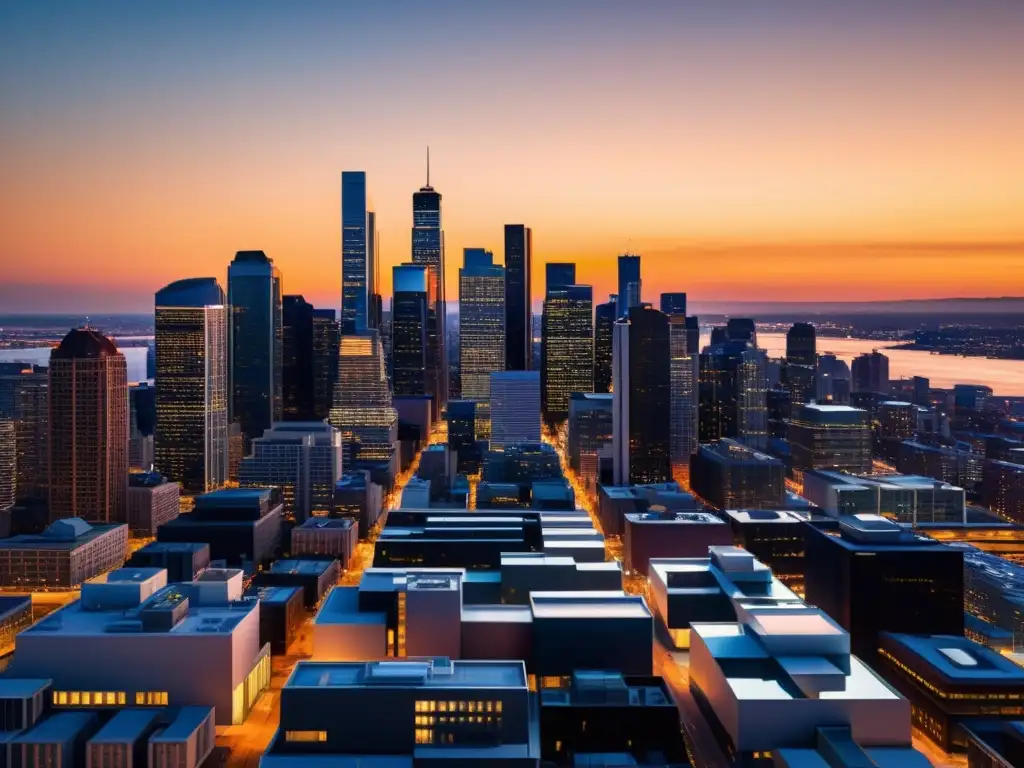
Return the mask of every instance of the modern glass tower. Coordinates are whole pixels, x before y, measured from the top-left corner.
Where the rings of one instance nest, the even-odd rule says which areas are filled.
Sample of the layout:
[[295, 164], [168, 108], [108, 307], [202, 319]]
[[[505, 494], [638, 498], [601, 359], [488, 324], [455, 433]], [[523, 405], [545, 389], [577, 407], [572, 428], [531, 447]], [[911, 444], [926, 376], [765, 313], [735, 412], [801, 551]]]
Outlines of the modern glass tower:
[[393, 294], [391, 318], [392, 338], [391, 353], [393, 393], [397, 396], [414, 396], [426, 394], [428, 350], [428, 296], [429, 268], [425, 265], [407, 265], [393, 266]]
[[793, 325], [787, 333], [786, 356], [787, 362], [800, 365], [815, 366], [817, 362], [816, 347], [816, 333], [815, 328], [811, 323], [799, 322]]
[[490, 393], [490, 374], [505, 369], [506, 339], [505, 335], [507, 274], [502, 267], [494, 265], [492, 253], [483, 249], [467, 248], [464, 252], [464, 265], [459, 274], [459, 310], [460, 330], [459, 339], [462, 399], [487, 403]]
[[614, 340], [613, 445], [613, 468], [615, 485], [629, 485], [665, 482], [672, 479], [670, 455], [670, 420], [665, 416], [670, 413], [671, 393], [671, 371], [669, 321], [665, 314], [646, 306], [630, 307], [627, 318], [616, 323]]
[[612, 294], [606, 303], [597, 305], [595, 312], [594, 350], [594, 393], [610, 393], [612, 386], [613, 339], [614, 324], [616, 319], [616, 295]]
[[370, 267], [370, 241], [373, 231], [368, 220], [366, 172], [361, 171], [343, 171], [342, 179], [342, 333], [362, 331], [369, 327], [369, 289], [368, 278]]
[[746, 341], [727, 341], [709, 346], [700, 356], [699, 385], [699, 439], [700, 443], [713, 442], [724, 438], [741, 439], [750, 447], [763, 447], [767, 440], [767, 354]]
[[283, 297], [282, 372], [282, 409], [284, 421], [316, 421], [315, 408], [314, 312], [314, 308], [300, 295], [287, 295]]
[[490, 408], [491, 430], [489, 447], [491, 451], [501, 451], [513, 445], [524, 443], [539, 443], [541, 438], [540, 393], [540, 377], [537, 371], [495, 371], [490, 377], [489, 390], [491, 394]]
[[504, 314], [505, 338], [505, 366], [507, 370], [530, 370], [532, 358], [532, 324], [531, 291], [532, 231], [523, 224], [505, 224], [505, 257], [504, 280], [505, 307]]
[[338, 371], [338, 361], [340, 342], [340, 325], [333, 309], [313, 309], [314, 404], [314, 419], [320, 421], [329, 418]]
[[231, 346], [230, 373], [231, 405], [230, 419], [239, 423], [247, 446], [282, 416], [283, 317], [281, 276], [279, 271], [263, 251], [239, 251], [228, 268], [228, 302], [231, 308], [230, 342]]
[[617, 315], [619, 319], [625, 318], [630, 308], [640, 305], [642, 300], [640, 255], [621, 254], [618, 258], [618, 278]]
[[690, 465], [690, 458], [697, 450], [698, 423], [698, 374], [699, 356], [697, 348], [690, 349], [690, 334], [687, 326], [686, 293], [662, 293], [661, 298], [661, 311], [669, 318], [669, 326], [671, 393], [670, 417], [671, 427], [671, 460], [674, 473], [687, 472]]
[[154, 432], [154, 462], [156, 471], [181, 485], [184, 493], [195, 495], [221, 488], [228, 478], [228, 359], [228, 311], [223, 290], [214, 277], [179, 280], [157, 291], [155, 298], [156, 416]]
[[426, 184], [413, 194], [412, 263], [427, 267], [427, 350], [425, 392], [433, 397], [433, 418], [437, 420], [448, 398], [448, 366], [446, 341], [447, 323], [444, 246], [441, 212], [442, 195], [430, 185], [428, 148]]
[[593, 332], [593, 296], [591, 286], [575, 285], [575, 264], [548, 264], [546, 269], [547, 281], [542, 320], [541, 389], [543, 417], [551, 424], [568, 418], [569, 396], [575, 392], [592, 392], [594, 383]]
[[16, 499], [17, 467], [16, 457], [17, 451], [17, 432], [15, 422], [8, 419], [0, 418], [0, 510], [5, 510], [14, 505]]
[[49, 380], [47, 367], [20, 363], [0, 363], [0, 418], [10, 419], [15, 424], [16, 434], [17, 498], [22, 499], [30, 498], [45, 499], [47, 495], [48, 478], [49, 400]]
[[94, 330], [80, 328], [71, 330], [51, 353], [49, 370], [50, 412], [49, 502], [51, 519], [78, 517], [90, 523], [127, 523], [128, 463], [128, 400], [127, 367], [124, 356], [108, 338]]

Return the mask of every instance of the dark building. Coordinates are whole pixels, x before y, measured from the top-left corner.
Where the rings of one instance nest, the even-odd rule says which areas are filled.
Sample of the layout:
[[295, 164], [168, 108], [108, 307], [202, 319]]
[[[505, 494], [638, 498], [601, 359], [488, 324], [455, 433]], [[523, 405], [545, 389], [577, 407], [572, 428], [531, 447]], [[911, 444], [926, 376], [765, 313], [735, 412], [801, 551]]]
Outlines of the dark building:
[[128, 397], [127, 368], [125, 358], [108, 338], [91, 328], [72, 329], [50, 353], [49, 378], [49, 505], [51, 520], [76, 517], [91, 523], [122, 523], [127, 521], [128, 467]]
[[984, 502], [990, 509], [1002, 516], [1019, 523], [1024, 523], [1024, 465], [1001, 461], [989, 461], [984, 464], [982, 489]]
[[967, 759], [969, 768], [1018, 768], [1024, 764], [1024, 719], [1011, 722], [978, 718], [962, 726], [967, 736]]
[[259, 586], [293, 586], [302, 588], [305, 607], [311, 609], [316, 607], [327, 593], [338, 581], [341, 569], [337, 559], [299, 559], [277, 560], [269, 568], [258, 573]]
[[811, 323], [799, 322], [793, 325], [787, 333], [786, 352], [786, 361], [793, 364], [813, 367], [817, 364], [816, 343], [816, 333], [815, 328]]
[[314, 420], [320, 421], [328, 418], [333, 404], [333, 398], [338, 371], [338, 363], [340, 344], [340, 325], [337, 320], [335, 311], [328, 309], [313, 309], [313, 356], [314, 378]]
[[618, 320], [626, 318], [631, 308], [640, 305], [642, 300], [641, 264], [639, 255], [621, 254], [618, 258], [618, 287], [616, 316]]
[[478, 473], [481, 459], [480, 448], [477, 444], [475, 436], [475, 416], [476, 402], [469, 400], [449, 400], [447, 407], [447, 422], [448, 448], [456, 454], [457, 471], [461, 473], [473, 474]]
[[876, 515], [840, 516], [838, 532], [811, 526], [806, 527], [805, 578], [807, 602], [821, 608], [850, 633], [852, 652], [869, 662], [875, 657], [881, 632], [964, 635], [963, 552], [924, 536], [913, 534], [891, 521]]
[[669, 316], [686, 316], [687, 296], [686, 292], [677, 292], [675, 293], [662, 293], [660, 299], [660, 311]]
[[792, 511], [755, 509], [751, 510], [728, 510], [725, 514], [732, 530], [733, 544], [744, 549], [770, 568], [773, 575], [792, 589], [803, 591], [806, 528], [809, 523], [801, 516]]
[[818, 392], [817, 381], [817, 369], [813, 366], [786, 362], [782, 369], [783, 384], [790, 394], [790, 401], [795, 406], [816, 401]]
[[720, 510], [735, 509], [771, 509], [781, 507], [785, 498], [785, 466], [780, 460], [766, 454], [755, 451], [733, 440], [723, 439], [714, 443], [702, 444], [691, 459], [690, 486], [700, 497]]
[[594, 341], [594, 393], [606, 393], [611, 392], [613, 355], [613, 334], [616, 317], [616, 296], [612, 295], [607, 303], [596, 305], [595, 312]]
[[282, 293], [280, 272], [263, 251], [238, 251], [228, 268], [228, 303], [231, 309], [230, 334], [230, 419], [240, 424], [246, 447], [276, 421], [282, 420]]
[[416, 265], [401, 265], [393, 267], [392, 334], [391, 376], [393, 395], [400, 397], [423, 395], [427, 393], [428, 344], [428, 267]]
[[718, 344], [713, 343], [700, 355], [698, 391], [699, 395], [698, 424], [699, 443], [704, 443], [727, 438], [739, 438], [743, 436], [740, 410], [742, 389], [744, 380], [744, 357], [750, 349], [748, 343], [726, 341]]
[[314, 309], [301, 295], [285, 295], [283, 299], [282, 361], [282, 408], [284, 421], [317, 421], [315, 405], [314, 321], [313, 317]]
[[817, 469], [833, 469], [858, 474], [870, 473], [872, 466], [872, 451], [871, 430], [866, 411], [848, 406], [809, 404], [795, 408], [789, 427], [789, 438], [793, 467], [798, 470]]
[[665, 314], [646, 306], [631, 307], [626, 320], [616, 323], [613, 406], [613, 444], [616, 484], [627, 485], [665, 482], [671, 480], [670, 427], [671, 386], [669, 322]]
[[48, 496], [49, 426], [49, 378], [47, 367], [18, 363], [0, 363], [0, 419], [8, 419], [14, 423], [16, 464], [15, 486], [17, 498], [26, 499], [33, 498], [44, 499]]
[[433, 408], [431, 418], [437, 421], [448, 398], [447, 313], [446, 307], [444, 243], [442, 225], [442, 195], [429, 184], [429, 154], [428, 150], [426, 184], [413, 194], [412, 263], [427, 268], [425, 393], [432, 397]]
[[851, 368], [851, 392], [860, 392], [881, 393], [888, 394], [890, 390], [889, 369], [889, 360], [887, 356], [877, 351], [861, 354], [852, 361]]
[[541, 361], [541, 395], [542, 415], [551, 424], [567, 419], [570, 394], [577, 392], [591, 392], [593, 388], [594, 356], [592, 287], [562, 282], [575, 279], [575, 264], [548, 264], [548, 283], [545, 296], [542, 322]]
[[545, 290], [546, 292], [576, 284], [576, 264], [571, 262], [550, 262], [545, 265]]
[[577, 392], [570, 395], [568, 424], [567, 449], [569, 464], [575, 472], [585, 478], [597, 480], [597, 457], [601, 450], [612, 443], [613, 395], [606, 393], [602, 394]]
[[273, 654], [285, 654], [289, 645], [298, 634], [306, 615], [303, 598], [304, 592], [302, 588], [297, 586], [261, 586], [251, 588], [247, 595], [259, 599], [259, 641], [261, 645], [269, 643]]
[[784, 439], [788, 438], [788, 426], [792, 413], [792, 404], [790, 391], [786, 389], [769, 389], [766, 394], [766, 402], [768, 413], [768, 422], [769, 434], [770, 438]]
[[505, 352], [506, 370], [531, 370], [532, 356], [531, 264], [532, 258], [532, 233], [529, 227], [519, 224], [505, 225]]
[[152, 541], [134, 552], [126, 563], [127, 567], [163, 568], [167, 570], [168, 583], [193, 581], [200, 572], [208, 567], [211, 561], [209, 544], [204, 543]]
[[730, 318], [727, 323], [726, 330], [726, 334], [729, 341], [736, 342], [748, 342], [755, 346], [757, 341], [756, 332], [756, 325], [754, 319], [744, 318]]

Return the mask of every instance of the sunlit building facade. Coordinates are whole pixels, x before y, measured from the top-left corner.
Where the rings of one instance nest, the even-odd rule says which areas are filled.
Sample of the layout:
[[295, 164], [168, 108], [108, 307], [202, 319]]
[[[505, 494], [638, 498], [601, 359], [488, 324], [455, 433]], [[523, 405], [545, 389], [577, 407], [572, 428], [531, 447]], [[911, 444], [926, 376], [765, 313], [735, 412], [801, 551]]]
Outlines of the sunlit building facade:
[[591, 286], [575, 284], [575, 264], [565, 264], [556, 281], [550, 270], [554, 265], [548, 264], [548, 282], [543, 311], [542, 334], [542, 409], [545, 419], [553, 423], [563, 420], [568, 416], [570, 394], [576, 392], [592, 392], [594, 388], [593, 294]]
[[493, 264], [493, 253], [482, 249], [468, 248], [464, 250], [464, 265], [459, 274], [459, 316], [460, 328], [459, 339], [462, 399], [486, 403], [490, 397], [490, 374], [506, 369], [506, 349], [505, 324], [507, 317], [506, 270]]
[[378, 462], [394, 462], [396, 454], [398, 412], [393, 406], [386, 373], [382, 347], [378, 332], [372, 329], [355, 334], [342, 335], [339, 359], [339, 371], [333, 406], [330, 417], [330, 424], [341, 431], [347, 454], [355, 459]]
[[222, 487], [228, 478], [228, 312], [223, 291], [215, 278], [192, 278], [172, 283], [156, 293], [155, 322], [156, 373], [156, 419], [154, 437], [155, 471], [181, 484], [184, 494], [199, 494]]

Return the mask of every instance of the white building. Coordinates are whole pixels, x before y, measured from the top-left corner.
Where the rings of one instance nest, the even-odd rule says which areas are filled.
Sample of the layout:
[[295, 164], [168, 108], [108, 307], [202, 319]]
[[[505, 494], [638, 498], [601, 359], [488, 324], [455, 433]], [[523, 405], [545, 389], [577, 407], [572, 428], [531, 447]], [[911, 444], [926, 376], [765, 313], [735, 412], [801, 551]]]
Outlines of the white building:
[[491, 433], [490, 450], [503, 450], [505, 446], [517, 443], [539, 443], [541, 439], [541, 414], [540, 375], [538, 371], [499, 371], [490, 374]]

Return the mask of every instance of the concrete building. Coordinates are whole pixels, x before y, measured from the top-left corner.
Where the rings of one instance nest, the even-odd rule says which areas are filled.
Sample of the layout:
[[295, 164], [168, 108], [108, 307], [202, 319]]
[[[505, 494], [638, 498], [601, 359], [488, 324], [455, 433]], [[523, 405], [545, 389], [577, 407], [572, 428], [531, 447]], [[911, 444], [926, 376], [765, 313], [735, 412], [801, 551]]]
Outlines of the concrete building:
[[529, 605], [529, 595], [535, 591], [574, 592], [593, 590], [600, 591], [619, 590], [622, 584], [622, 570], [619, 562], [577, 562], [572, 557], [549, 555], [542, 553], [509, 553], [502, 555], [500, 572], [501, 602], [508, 605]]
[[168, 581], [172, 583], [193, 581], [199, 574], [210, 566], [210, 545], [205, 543], [171, 542], [154, 541], [147, 544], [134, 552], [127, 562], [126, 567], [136, 567], [165, 569], [168, 573]]
[[692, 494], [683, 491], [679, 483], [673, 482], [630, 486], [598, 485], [598, 508], [597, 515], [601, 529], [606, 536], [619, 536], [624, 532], [625, 515], [629, 513], [642, 513], [654, 507], [659, 507], [668, 512], [696, 512], [704, 510]]
[[126, 560], [128, 545], [128, 528], [126, 524], [104, 525], [90, 525], [77, 517], [54, 521], [41, 535], [23, 534], [0, 540], [0, 586], [31, 590], [61, 590], [75, 588], [83, 582], [100, 574], [118, 567]]
[[570, 395], [568, 421], [568, 460], [571, 467], [581, 478], [585, 485], [595, 489], [598, 478], [598, 454], [604, 447], [612, 445], [613, 401], [613, 394], [581, 393], [577, 392]]
[[340, 574], [340, 566], [338, 560], [318, 559], [289, 559], [285, 560], [276, 560], [269, 569], [261, 571], [258, 576], [258, 584], [268, 586], [298, 586], [303, 589], [305, 606], [310, 609], [318, 606], [326, 594], [337, 584]]
[[363, 470], [356, 470], [345, 473], [335, 484], [333, 516], [350, 518], [356, 521], [358, 537], [365, 539], [370, 533], [383, 511], [383, 487], [373, 480], [370, 472]]
[[180, 487], [178, 483], [168, 482], [166, 478], [155, 472], [134, 473], [129, 476], [128, 501], [128, 523], [130, 534], [135, 537], [150, 538], [155, 537], [157, 529], [162, 525], [177, 517], [179, 513]]
[[541, 437], [540, 373], [536, 371], [500, 371], [490, 374], [491, 450], [502, 450], [506, 447], [518, 443], [540, 443]]
[[292, 529], [290, 552], [292, 556], [307, 556], [328, 557], [337, 559], [343, 568], [347, 568], [358, 542], [358, 521], [352, 518], [310, 518], [301, 525]]
[[983, 498], [988, 507], [1005, 518], [1024, 524], [1024, 464], [1019, 464], [1001, 461], [990, 461], [985, 463], [984, 471]]
[[14, 659], [8, 671], [13, 676], [52, 679], [54, 701], [58, 707], [114, 709], [133, 704], [137, 706], [192, 706], [215, 707], [218, 725], [241, 724], [270, 679], [269, 649], [259, 647], [259, 607], [257, 601], [203, 601], [208, 593], [182, 584], [167, 586], [166, 571], [154, 569], [124, 569], [84, 585], [81, 599], [65, 605], [19, 635]]
[[649, 512], [627, 513], [625, 519], [623, 542], [623, 566], [626, 573], [648, 577], [651, 559], [670, 557], [704, 557], [711, 546], [727, 546], [732, 544], [732, 533], [729, 526], [720, 518], [708, 512]]
[[777, 458], [750, 448], [732, 439], [723, 439], [714, 443], [702, 444], [691, 459], [690, 486], [701, 498], [718, 509], [771, 509], [780, 507], [784, 504], [785, 484], [785, 465]]
[[794, 409], [794, 415], [788, 430], [794, 469], [802, 470], [815, 469], [833, 469], [858, 474], [870, 473], [872, 466], [872, 454], [871, 433], [867, 412], [860, 409], [837, 405], [806, 404]]
[[724, 514], [732, 532], [733, 544], [744, 549], [770, 568], [773, 574], [788, 587], [802, 593], [804, 584], [805, 528], [813, 518], [810, 514], [788, 510], [726, 510]]
[[261, 586], [252, 588], [247, 592], [247, 596], [258, 598], [260, 606], [260, 645], [270, 644], [272, 654], [285, 654], [298, 633], [306, 617], [304, 601], [304, 591], [302, 587], [278, 586]]
[[928, 477], [897, 475], [856, 476], [833, 471], [804, 471], [803, 476], [803, 496], [832, 517], [864, 513], [883, 516], [915, 527], [921, 524], [966, 524], [966, 501], [964, 489]]

